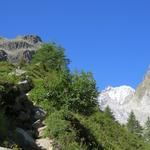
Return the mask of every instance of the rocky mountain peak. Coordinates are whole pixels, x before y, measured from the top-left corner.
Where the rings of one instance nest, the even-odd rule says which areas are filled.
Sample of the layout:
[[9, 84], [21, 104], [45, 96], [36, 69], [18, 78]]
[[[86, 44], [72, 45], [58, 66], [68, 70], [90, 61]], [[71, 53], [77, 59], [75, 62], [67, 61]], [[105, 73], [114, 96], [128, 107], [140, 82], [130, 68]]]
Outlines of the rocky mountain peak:
[[35, 54], [36, 50], [40, 48], [40, 47], [43, 43], [41, 38], [39, 36], [35, 35], [26, 35], [22, 36], [19, 36], [14, 39], [0, 38], [0, 61], [7, 60], [11, 62], [12, 63], [19, 63], [23, 58], [26, 62], [30, 62], [32, 58], [32, 55]]
[[23, 36], [19, 36], [18, 38], [22, 39], [31, 43], [34, 44], [41, 42], [42, 42], [42, 40], [39, 36], [35, 35], [25, 35]]

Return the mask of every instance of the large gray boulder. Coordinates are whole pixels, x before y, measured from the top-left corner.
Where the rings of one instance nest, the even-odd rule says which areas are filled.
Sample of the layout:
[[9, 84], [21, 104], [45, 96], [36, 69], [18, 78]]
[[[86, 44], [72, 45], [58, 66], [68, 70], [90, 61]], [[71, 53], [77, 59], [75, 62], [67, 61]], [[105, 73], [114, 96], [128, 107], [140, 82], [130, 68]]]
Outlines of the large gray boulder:
[[17, 142], [22, 146], [20, 147], [24, 147], [22, 148], [26, 150], [32, 149], [33, 150], [37, 149], [37, 146], [34, 140], [26, 131], [21, 128], [16, 128], [16, 138]]

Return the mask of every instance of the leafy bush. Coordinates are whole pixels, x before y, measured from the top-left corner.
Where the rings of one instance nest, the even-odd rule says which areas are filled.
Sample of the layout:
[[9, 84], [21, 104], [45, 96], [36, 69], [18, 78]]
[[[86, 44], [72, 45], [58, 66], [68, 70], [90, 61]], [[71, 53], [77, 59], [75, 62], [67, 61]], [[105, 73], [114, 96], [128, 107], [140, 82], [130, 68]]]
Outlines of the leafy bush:
[[85, 114], [83, 115], [88, 115], [92, 113], [97, 105], [97, 99], [98, 93], [95, 80], [94, 79], [91, 73], [82, 72], [80, 73], [76, 73], [72, 75], [72, 78], [70, 86], [71, 92], [70, 90], [70, 95], [68, 103], [69, 110], [70, 109], [75, 112]]

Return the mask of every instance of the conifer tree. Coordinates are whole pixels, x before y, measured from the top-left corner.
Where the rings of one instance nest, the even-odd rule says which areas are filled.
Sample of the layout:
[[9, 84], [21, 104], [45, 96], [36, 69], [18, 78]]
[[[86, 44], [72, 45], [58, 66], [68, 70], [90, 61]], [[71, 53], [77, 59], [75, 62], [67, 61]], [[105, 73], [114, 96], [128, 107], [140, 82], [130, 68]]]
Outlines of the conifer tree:
[[150, 118], [149, 116], [145, 124], [144, 132], [144, 136], [146, 139], [146, 140], [150, 141]]
[[135, 134], [140, 135], [142, 134], [142, 128], [138, 120], [137, 121], [135, 115], [133, 111], [131, 111], [131, 112], [128, 119], [127, 126], [128, 131]]
[[107, 106], [104, 111], [104, 114], [108, 117], [114, 120], [115, 120], [115, 119], [111, 110], [109, 106]]

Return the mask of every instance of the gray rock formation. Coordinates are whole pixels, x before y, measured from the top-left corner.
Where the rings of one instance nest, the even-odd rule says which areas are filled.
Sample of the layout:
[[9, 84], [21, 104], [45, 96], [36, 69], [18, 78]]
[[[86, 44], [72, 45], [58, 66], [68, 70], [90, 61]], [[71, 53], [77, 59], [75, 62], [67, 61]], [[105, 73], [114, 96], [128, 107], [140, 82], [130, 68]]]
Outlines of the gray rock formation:
[[37, 146], [33, 138], [24, 130], [20, 128], [16, 128], [16, 137], [20, 145], [22, 145], [23, 148], [27, 150], [28, 148], [32, 149], [31, 148], [34, 150], [35, 149], [36, 150], [37, 148]]
[[19, 38], [23, 38], [22, 39], [27, 41], [33, 44], [35, 44], [41, 42], [42, 42], [42, 40], [39, 36], [33, 35], [26, 35], [22, 37]]
[[8, 58], [8, 56], [6, 52], [2, 50], [0, 50], [0, 61], [6, 61]]
[[35, 107], [34, 110], [35, 114], [34, 117], [36, 120], [41, 119], [41, 120], [45, 118], [47, 114], [47, 112], [43, 110], [43, 109], [39, 107]]
[[23, 60], [28, 63], [31, 61], [32, 57], [35, 53], [41, 46], [43, 43], [40, 37], [35, 35], [26, 35], [24, 36], [20, 36], [14, 39], [10, 39], [0, 38], [0, 61], [7, 60], [11, 62], [12, 63], [19, 63]]

